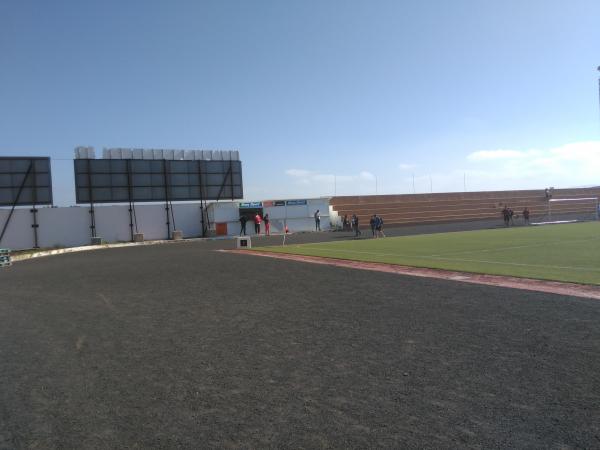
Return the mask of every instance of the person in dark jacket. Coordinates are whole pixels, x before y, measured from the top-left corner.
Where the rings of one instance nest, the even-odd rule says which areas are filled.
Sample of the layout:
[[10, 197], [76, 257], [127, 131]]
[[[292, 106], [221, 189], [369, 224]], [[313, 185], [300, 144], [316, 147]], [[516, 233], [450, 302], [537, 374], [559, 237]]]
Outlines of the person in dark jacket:
[[528, 208], [529, 207], [525, 207], [522, 213], [525, 225], [529, 225], [530, 212]]
[[376, 215], [372, 215], [370, 221], [370, 225], [372, 233], [372, 237], [375, 237], [376, 233]]
[[509, 225], [510, 217], [510, 213], [508, 207], [505, 205], [503, 210], [502, 211], [503, 218], [505, 226], [508, 227]]
[[359, 220], [358, 216], [354, 214], [353, 217], [353, 225], [355, 232], [355, 237], [357, 237], [362, 234], [359, 228]]
[[240, 236], [246, 235], [246, 224], [248, 219], [247, 218], [245, 215], [241, 215], [239, 219], [241, 226]]

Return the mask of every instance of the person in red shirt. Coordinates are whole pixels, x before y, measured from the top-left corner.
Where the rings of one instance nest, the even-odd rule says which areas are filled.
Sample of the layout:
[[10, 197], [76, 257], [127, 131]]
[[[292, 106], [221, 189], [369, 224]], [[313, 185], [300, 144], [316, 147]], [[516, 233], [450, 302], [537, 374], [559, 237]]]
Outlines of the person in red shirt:
[[264, 218], [263, 219], [265, 226], [265, 234], [266, 236], [270, 236], [270, 225], [269, 214], [265, 214]]
[[259, 213], [256, 213], [255, 218], [254, 216], [255, 232], [257, 235], [260, 234], [260, 231], [262, 219]]

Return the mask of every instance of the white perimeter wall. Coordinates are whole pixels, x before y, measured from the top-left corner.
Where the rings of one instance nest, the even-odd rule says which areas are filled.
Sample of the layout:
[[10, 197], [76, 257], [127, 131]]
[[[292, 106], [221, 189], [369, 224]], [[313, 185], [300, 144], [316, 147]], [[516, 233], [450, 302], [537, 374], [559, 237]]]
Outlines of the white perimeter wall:
[[[89, 206], [84, 207], [38, 208], [38, 242], [40, 247], [69, 247], [89, 244], [91, 235]], [[128, 205], [95, 206], [96, 234], [108, 242], [130, 241], [130, 234]], [[17, 208], [14, 212], [4, 237], [0, 243], [0, 247], [16, 250], [34, 248], [34, 232], [32, 226], [32, 215], [29, 208]], [[167, 239], [166, 215], [164, 204], [136, 205], [135, 209], [139, 233], [144, 233], [145, 240]], [[176, 229], [183, 231], [184, 237], [199, 237], [201, 233], [201, 213], [199, 204], [175, 204], [173, 207]], [[9, 214], [10, 209], [0, 209], [0, 227], [2, 227]], [[171, 231], [174, 225], [171, 218]]]
[[[90, 244], [91, 232], [89, 206], [61, 208], [38, 207], [38, 246], [44, 248], [80, 246]], [[306, 205], [270, 207], [263, 208], [264, 214], [268, 213], [271, 221], [271, 233], [283, 233], [286, 220], [290, 232], [311, 231], [315, 230], [314, 211], [320, 210], [322, 231], [330, 228], [328, 197], [318, 199], [308, 199]], [[128, 205], [95, 206], [96, 235], [108, 242], [127, 242], [131, 240], [130, 234]], [[31, 226], [33, 218], [29, 208], [16, 208], [1, 243], [0, 247], [16, 250], [34, 248], [34, 232]], [[143, 233], [145, 240], [167, 239], [166, 214], [163, 203], [150, 205], [136, 205], [135, 209], [139, 233]], [[175, 229], [182, 231], [185, 238], [202, 236], [200, 204], [174, 204]], [[239, 202], [209, 203], [208, 210], [210, 229], [214, 231], [216, 223], [227, 222], [229, 235], [236, 235], [240, 233]], [[11, 210], [4, 207], [0, 212], [0, 231]], [[247, 234], [254, 234], [254, 224], [251, 220], [247, 224]], [[264, 223], [260, 229], [264, 234]], [[171, 231], [174, 228], [171, 218]]]

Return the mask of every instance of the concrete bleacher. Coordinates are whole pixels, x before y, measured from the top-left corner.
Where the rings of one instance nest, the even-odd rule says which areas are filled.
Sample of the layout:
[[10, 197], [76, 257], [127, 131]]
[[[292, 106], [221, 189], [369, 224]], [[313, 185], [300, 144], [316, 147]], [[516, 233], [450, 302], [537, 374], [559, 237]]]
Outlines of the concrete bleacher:
[[[445, 193], [355, 196], [340, 196], [331, 198], [330, 207], [340, 216], [356, 214], [362, 227], [367, 227], [371, 216], [376, 213], [384, 218], [386, 226], [428, 223], [442, 223], [481, 220], [497, 220], [502, 223], [502, 211], [505, 205], [512, 209], [518, 217], [526, 206], [530, 209], [531, 221], [548, 219], [549, 205], [544, 189], [534, 190], [465, 192]], [[593, 201], [584, 200], [580, 201], [553, 202], [551, 208], [552, 216], [566, 218], [584, 213], [593, 214]], [[552, 199], [566, 199], [600, 197], [600, 186], [589, 188], [554, 189]]]

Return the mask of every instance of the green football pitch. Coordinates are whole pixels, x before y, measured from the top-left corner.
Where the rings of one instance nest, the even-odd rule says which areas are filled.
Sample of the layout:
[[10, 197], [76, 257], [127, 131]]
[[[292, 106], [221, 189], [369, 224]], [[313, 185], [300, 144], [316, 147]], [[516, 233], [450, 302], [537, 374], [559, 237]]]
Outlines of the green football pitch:
[[600, 285], [600, 222], [562, 224], [513, 228], [368, 239], [347, 240], [314, 244], [289, 245], [277, 247], [262, 247], [255, 250], [360, 261], [375, 262], [477, 273], [512, 276]]

